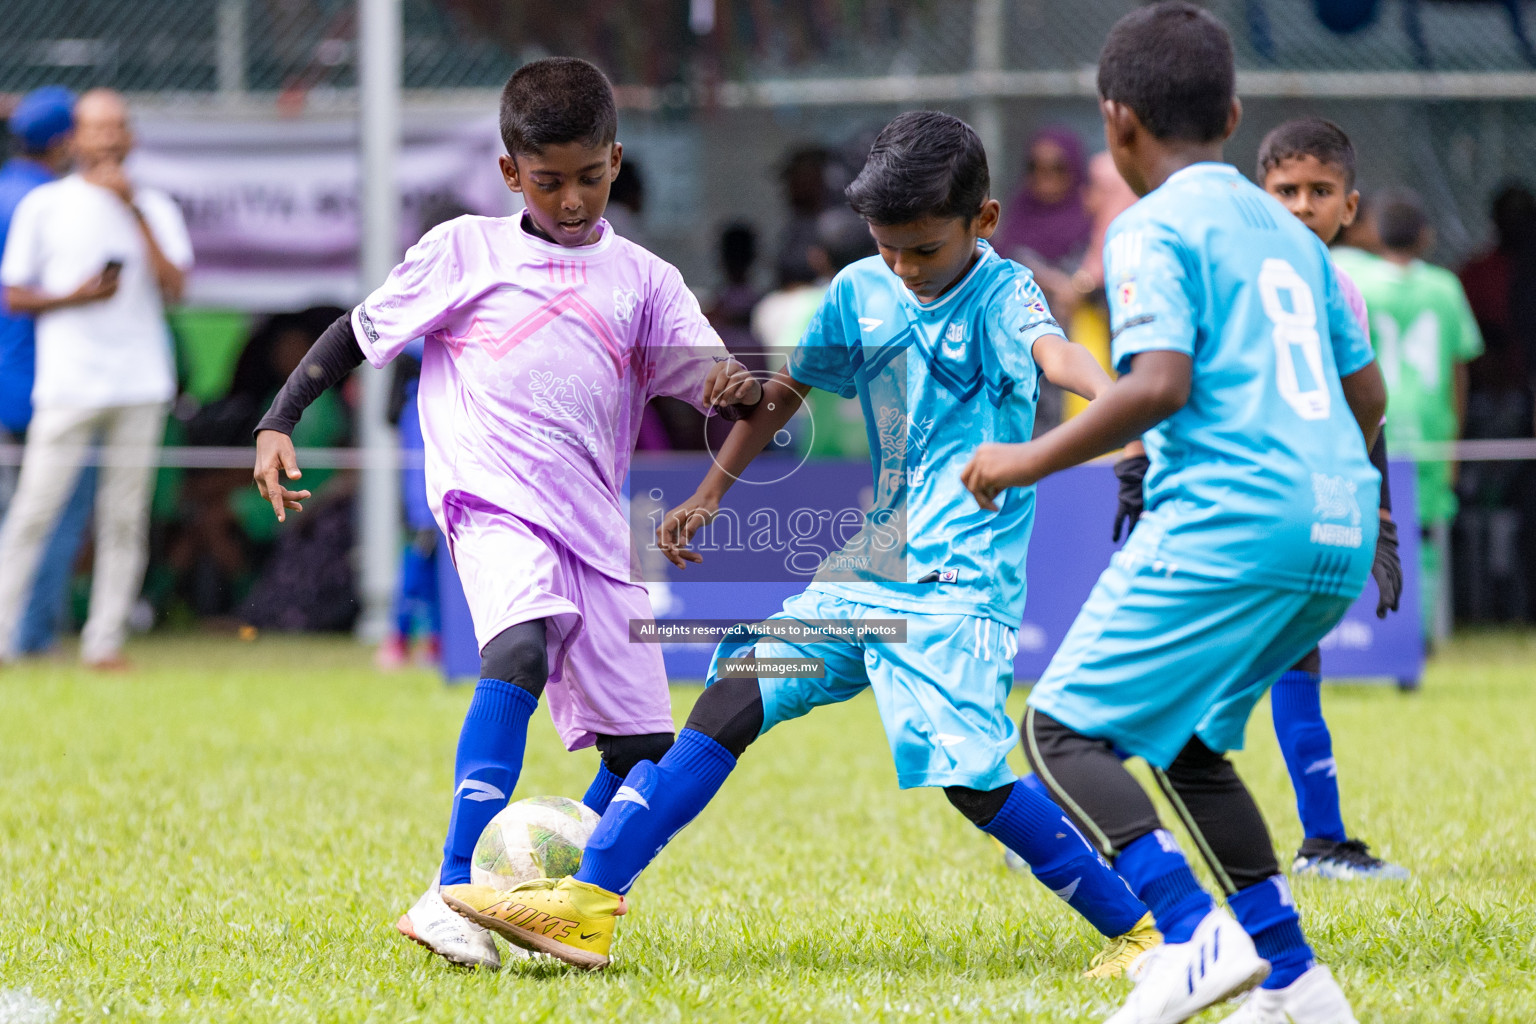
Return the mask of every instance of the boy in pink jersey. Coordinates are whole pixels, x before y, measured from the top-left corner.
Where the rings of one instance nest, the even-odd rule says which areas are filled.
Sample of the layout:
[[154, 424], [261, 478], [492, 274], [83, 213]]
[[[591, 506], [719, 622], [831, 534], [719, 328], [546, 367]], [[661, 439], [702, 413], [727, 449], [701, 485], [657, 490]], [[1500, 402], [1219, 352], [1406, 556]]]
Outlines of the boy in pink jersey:
[[527, 64], [512, 76], [501, 95], [502, 175], [527, 208], [509, 218], [462, 217], [430, 230], [375, 292], [321, 336], [257, 428], [256, 482], [280, 519], [309, 495], [284, 485], [300, 476], [289, 434], [306, 404], [365, 359], [381, 367], [418, 336], [426, 340], [418, 395], [429, 501], [464, 585], [481, 651], [481, 675], [459, 739], [452, 811], [438, 879], [396, 925], [402, 933], [455, 963], [494, 967], [501, 961], [491, 934], [447, 909], [438, 885], [469, 882], [472, 850], [487, 822], [508, 802], [520, 772], [529, 718], [547, 687], [553, 720], [568, 750], [596, 744], [603, 762], [583, 802], [600, 814], [630, 769], [643, 760], [659, 760], [674, 739], [669, 696], [659, 646], [628, 643], [628, 621], [653, 616], [633, 555], [622, 489], [645, 404], [654, 396], [673, 396], [732, 415], [761, 398], [758, 382], [731, 359], [674, 267], [612, 232], [602, 216], [622, 154], [611, 87], [599, 70], [581, 59], [554, 58]]

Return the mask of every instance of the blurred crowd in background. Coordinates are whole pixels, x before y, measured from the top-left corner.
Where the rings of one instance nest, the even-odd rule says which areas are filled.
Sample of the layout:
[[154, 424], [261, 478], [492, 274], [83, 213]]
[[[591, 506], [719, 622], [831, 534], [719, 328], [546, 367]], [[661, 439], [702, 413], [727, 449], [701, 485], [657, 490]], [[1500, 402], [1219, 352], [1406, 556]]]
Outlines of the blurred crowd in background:
[[[1425, 262], [1435, 243], [1423, 200], [1404, 190], [1380, 189], [1366, 194], [1360, 219], [1342, 243], [1373, 314], [1373, 337], [1392, 392], [1387, 435], [1399, 456], [1421, 442], [1536, 437], [1536, 318], [1526, 306], [1536, 303], [1536, 194], [1523, 182], [1510, 182], [1489, 198], [1487, 245], [1453, 274]], [[358, 614], [352, 579], [354, 472], [308, 469], [303, 482], [317, 497], [281, 530], [242, 466], [158, 469], [144, 526], [148, 555], [143, 592], [127, 617], [134, 627], [197, 622], [308, 630], [348, 629]], [[772, 232], [744, 219], [711, 225], [718, 263], [689, 282], [725, 343], [759, 369], [796, 342], [837, 270], [875, 252], [865, 227], [841, 204], [841, 189], [858, 170], [867, 138], [841, 149], [806, 144], [786, 149], [776, 167], [783, 213]], [[1032, 268], [1066, 333], [1108, 367], [1110, 334], [1103, 288], [1102, 246], [1107, 226], [1135, 199], [1095, 140], [1070, 126], [1046, 125], [1024, 133], [1007, 163], [1024, 168], [1019, 180], [993, 182], [1004, 211], [993, 247]], [[343, 311], [330, 305], [255, 314], [176, 306], [165, 291], [177, 378], [164, 427], [164, 444], [208, 449], [248, 446], [255, 423], [318, 334]], [[1455, 566], [1452, 604], [1439, 611], [1463, 621], [1536, 621], [1536, 470], [1529, 461], [1422, 462], [1418, 471], [1420, 515], [1432, 555]], [[88, 614], [92, 569], [101, 565], [100, 536], [90, 531], [92, 473], [87, 469], [50, 522], [56, 532], [30, 590], [23, 633], [8, 650], [20, 654], [44, 653]], [[43, 126], [25, 102], [12, 113], [8, 163], [0, 174], [0, 228], [7, 226], [26, 193], [61, 175], [80, 172], [77, 144], [56, 117]], [[406, 472], [406, 547], [395, 636], [381, 657], [393, 664], [412, 656], [411, 636], [424, 638], [416, 653], [431, 659], [435, 626], [431, 582], [435, 532]], [[29, 425], [23, 410], [35, 370], [32, 343], [13, 309], [0, 339], [0, 442], [26, 440]], [[807, 409], [817, 428], [797, 433], [811, 457], [865, 459], [869, 449], [857, 404], [816, 392]], [[661, 401], [650, 408], [638, 442], [643, 451], [699, 451], [720, 440], [721, 424], [708, 423], [685, 403]], [[353, 443], [357, 393], [344, 385], [309, 408], [294, 437], [299, 447], [343, 447]], [[626, 163], [614, 186], [607, 219], [618, 232], [668, 255], [646, 232], [647, 167], [637, 160]], [[408, 354], [396, 363], [391, 414], [407, 451], [420, 442], [413, 415], [415, 362]], [[1036, 430], [1045, 430], [1080, 410], [1080, 399], [1043, 393]], [[446, 195], [419, 207], [420, 230], [470, 210]], [[0, 511], [12, 502], [17, 458], [0, 465]]]

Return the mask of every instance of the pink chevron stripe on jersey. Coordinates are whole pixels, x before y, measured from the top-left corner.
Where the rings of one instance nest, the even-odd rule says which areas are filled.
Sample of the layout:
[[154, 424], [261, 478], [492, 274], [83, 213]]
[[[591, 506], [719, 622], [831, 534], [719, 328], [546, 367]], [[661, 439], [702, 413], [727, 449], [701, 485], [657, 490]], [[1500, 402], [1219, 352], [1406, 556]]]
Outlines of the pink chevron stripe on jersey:
[[613, 361], [616, 372], [623, 374], [630, 361], [630, 351], [615, 338], [608, 321], [574, 289], [566, 289], [541, 305], [507, 331], [498, 336], [475, 315], [465, 336], [455, 336], [444, 339], [456, 356], [471, 342], [478, 342], [497, 361], [566, 312], [574, 313], [589, 327], [602, 343]]

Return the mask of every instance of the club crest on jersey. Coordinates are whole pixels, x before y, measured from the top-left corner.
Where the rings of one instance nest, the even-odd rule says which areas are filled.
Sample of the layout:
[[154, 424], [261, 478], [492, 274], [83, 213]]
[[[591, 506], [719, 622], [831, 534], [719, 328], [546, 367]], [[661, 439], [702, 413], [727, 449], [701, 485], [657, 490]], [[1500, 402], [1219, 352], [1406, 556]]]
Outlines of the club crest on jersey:
[[621, 323], [627, 324], [632, 320], [638, 301], [638, 293], [631, 289], [614, 289], [613, 293], [614, 313], [615, 318]]
[[946, 330], [944, 338], [941, 344], [941, 350], [944, 357], [957, 361], [965, 358], [967, 345], [966, 340], [967, 327], [964, 322], [951, 323]]
[[1137, 286], [1134, 278], [1127, 278], [1120, 283], [1116, 292], [1119, 304], [1123, 309], [1128, 309], [1134, 305], [1137, 297]]

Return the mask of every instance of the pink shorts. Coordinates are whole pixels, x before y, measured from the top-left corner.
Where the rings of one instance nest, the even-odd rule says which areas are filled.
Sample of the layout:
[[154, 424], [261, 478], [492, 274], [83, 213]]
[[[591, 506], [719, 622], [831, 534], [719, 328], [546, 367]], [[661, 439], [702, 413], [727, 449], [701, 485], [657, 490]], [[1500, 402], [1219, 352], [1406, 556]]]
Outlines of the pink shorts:
[[642, 585], [614, 579], [579, 560], [553, 535], [502, 510], [450, 493], [443, 505], [450, 551], [464, 589], [480, 648], [512, 625], [546, 618], [550, 674], [545, 694], [554, 723], [568, 751], [592, 745], [597, 734], [636, 735], [674, 731], [667, 680], [659, 645], [629, 642], [628, 620], [654, 618], [647, 591]]

